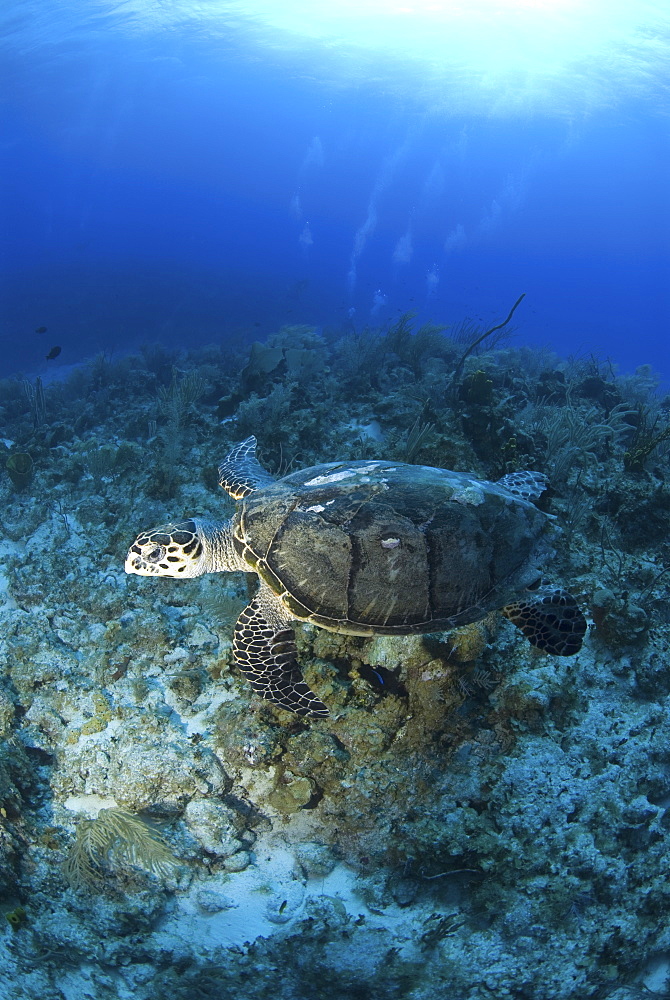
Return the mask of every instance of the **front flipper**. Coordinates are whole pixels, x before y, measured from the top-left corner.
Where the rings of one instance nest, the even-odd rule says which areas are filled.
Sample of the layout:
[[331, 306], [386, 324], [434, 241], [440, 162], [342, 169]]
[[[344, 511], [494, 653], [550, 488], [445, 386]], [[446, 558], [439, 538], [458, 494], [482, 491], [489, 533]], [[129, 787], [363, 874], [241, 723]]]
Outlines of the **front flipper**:
[[255, 491], [271, 484], [275, 481], [272, 476], [263, 469], [256, 457], [257, 439], [252, 435], [232, 448], [219, 468], [219, 485], [227, 491], [230, 496], [238, 500], [244, 498]]
[[233, 641], [234, 661], [258, 694], [283, 708], [300, 715], [323, 717], [328, 715], [328, 709], [313, 693], [305, 682], [298, 664], [294, 632], [278, 601], [267, 587], [262, 584], [258, 594], [241, 614], [235, 626]]
[[554, 655], [567, 656], [574, 655], [580, 650], [587, 625], [586, 621], [575, 600], [570, 594], [560, 589], [545, 586], [529, 596], [527, 600], [514, 603], [503, 608], [503, 612], [523, 633], [532, 645]]

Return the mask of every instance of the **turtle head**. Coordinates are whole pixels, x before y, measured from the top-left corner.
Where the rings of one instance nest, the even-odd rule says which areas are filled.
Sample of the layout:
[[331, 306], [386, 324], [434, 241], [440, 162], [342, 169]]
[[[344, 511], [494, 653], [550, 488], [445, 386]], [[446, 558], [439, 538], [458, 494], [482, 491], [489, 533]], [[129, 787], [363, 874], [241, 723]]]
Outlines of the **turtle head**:
[[139, 534], [129, 550], [125, 562], [125, 572], [146, 576], [161, 576], [175, 578], [193, 578], [209, 571], [201, 526], [197, 519], [190, 519], [177, 523], [173, 523], [157, 527]]

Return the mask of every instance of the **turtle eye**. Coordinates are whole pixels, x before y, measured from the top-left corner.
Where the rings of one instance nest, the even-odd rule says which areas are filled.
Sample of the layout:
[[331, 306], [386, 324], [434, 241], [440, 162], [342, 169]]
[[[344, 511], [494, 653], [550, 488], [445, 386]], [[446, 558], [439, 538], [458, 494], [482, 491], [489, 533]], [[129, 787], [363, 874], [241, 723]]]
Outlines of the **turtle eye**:
[[161, 561], [165, 554], [165, 548], [157, 545], [152, 547], [152, 549], [145, 554], [145, 558], [147, 562], [153, 563], [157, 563]]

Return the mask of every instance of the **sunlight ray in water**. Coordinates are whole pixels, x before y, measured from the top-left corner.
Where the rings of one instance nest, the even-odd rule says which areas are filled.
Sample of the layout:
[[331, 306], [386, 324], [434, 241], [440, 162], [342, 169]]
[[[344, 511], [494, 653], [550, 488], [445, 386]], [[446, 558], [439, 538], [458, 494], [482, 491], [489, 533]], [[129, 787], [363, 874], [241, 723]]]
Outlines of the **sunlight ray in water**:
[[[204, 43], [221, 43], [222, 60], [231, 47], [245, 50], [250, 59], [291, 60], [290, 74], [309, 79], [317, 72], [319, 80], [339, 86], [376, 80], [382, 90], [412, 98], [442, 114], [472, 111], [502, 116], [533, 110], [565, 115], [590, 113], [597, 108], [615, 105], [625, 96], [635, 94], [653, 100], [664, 92], [657, 76], [670, 61], [670, 11], [660, 0], [643, 0], [634, 4], [624, 0], [474, 0], [470, 3], [449, 3], [426, 0], [331, 0], [317, 4], [309, 0], [287, 0], [283, 2], [224, 0], [176, 0], [168, 4], [131, 0], [125, 3], [30, 0], [6, 13], [5, 41], [33, 51], [45, 42], [53, 49], [54, 38], [107, 41], [109, 32], [165, 40], [166, 32]], [[143, 55], [154, 58], [150, 48]]]

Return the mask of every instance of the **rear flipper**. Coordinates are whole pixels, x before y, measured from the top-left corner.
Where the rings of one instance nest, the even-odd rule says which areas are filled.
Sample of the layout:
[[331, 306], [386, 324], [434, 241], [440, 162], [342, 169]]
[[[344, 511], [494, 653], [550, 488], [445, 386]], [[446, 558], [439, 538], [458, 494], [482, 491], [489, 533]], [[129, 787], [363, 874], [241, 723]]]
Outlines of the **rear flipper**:
[[261, 584], [260, 592], [241, 614], [235, 626], [233, 641], [234, 661], [251, 684], [252, 688], [264, 698], [283, 708], [300, 715], [316, 717], [328, 716], [328, 709], [314, 694], [304, 680], [298, 664], [294, 632], [284, 615], [281, 606], [270, 590]]
[[504, 607], [502, 611], [521, 631], [533, 646], [555, 655], [566, 656], [574, 655], [580, 650], [587, 625], [586, 621], [575, 600], [570, 594], [560, 589], [544, 586], [524, 600]]

